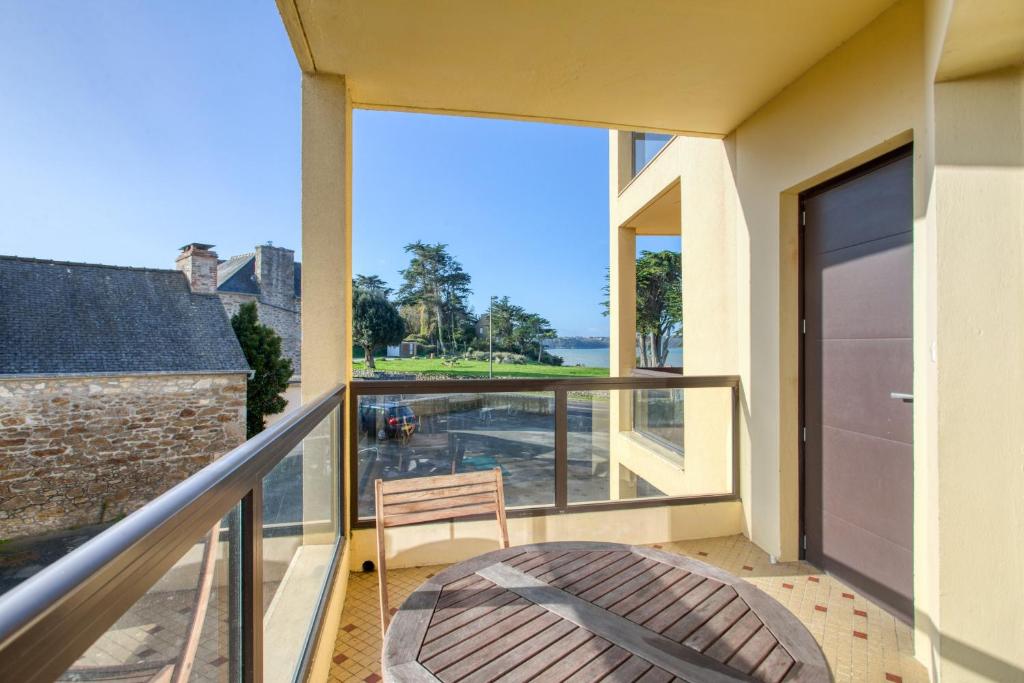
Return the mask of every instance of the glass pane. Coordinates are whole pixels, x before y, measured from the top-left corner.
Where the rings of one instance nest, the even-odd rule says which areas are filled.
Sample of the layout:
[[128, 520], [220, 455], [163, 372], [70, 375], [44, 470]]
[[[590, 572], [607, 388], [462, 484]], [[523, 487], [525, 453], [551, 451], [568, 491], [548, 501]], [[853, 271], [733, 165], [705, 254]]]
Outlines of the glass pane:
[[264, 679], [268, 681], [290, 681], [302, 657], [335, 552], [340, 533], [338, 455], [338, 409], [332, 412], [263, 479], [263, 516]]
[[357, 414], [359, 517], [374, 517], [374, 480], [381, 478], [389, 480], [502, 468], [506, 507], [550, 505], [554, 503], [554, 396], [552, 392], [503, 392], [424, 395], [360, 396]]
[[237, 508], [224, 518], [212, 534], [208, 534], [190, 549], [179, 561], [61, 676], [60, 681], [148, 681], [163, 675], [169, 680], [181, 671], [189, 671], [188, 681], [223, 682], [238, 680], [241, 635], [240, 594], [238, 590], [239, 512]]
[[687, 497], [730, 493], [732, 489], [732, 389], [725, 387], [658, 390], [629, 390], [605, 392], [570, 392], [568, 447], [569, 468], [568, 501], [578, 503], [664, 497]]
[[673, 137], [668, 134], [646, 133], [631, 133], [633, 162], [632, 167], [634, 176], [641, 171], [644, 167], [668, 142]]
[[658, 389], [656, 390], [639, 390], [632, 392], [633, 400], [633, 431], [681, 455], [683, 451], [683, 389]]
[[610, 398], [613, 392], [603, 391], [570, 391], [567, 398], [567, 414], [568, 434], [567, 442], [568, 464], [568, 502], [592, 502], [609, 500], [610, 492], [608, 478], [609, 473], [610, 411]]

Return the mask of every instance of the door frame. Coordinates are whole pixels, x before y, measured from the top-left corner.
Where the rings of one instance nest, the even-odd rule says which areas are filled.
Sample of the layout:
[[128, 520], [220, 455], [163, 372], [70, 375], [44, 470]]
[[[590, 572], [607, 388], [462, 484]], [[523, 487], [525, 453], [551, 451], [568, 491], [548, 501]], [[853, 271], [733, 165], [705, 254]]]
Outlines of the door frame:
[[[806, 424], [806, 412], [805, 365], [806, 361], [805, 336], [802, 327], [805, 316], [806, 285], [804, 272], [805, 266], [805, 235], [806, 227], [803, 220], [805, 201], [856, 178], [870, 173], [898, 158], [908, 155], [913, 156], [914, 142], [910, 141], [875, 157], [853, 168], [825, 180], [797, 194], [797, 209], [796, 223], [798, 232], [797, 317], [801, 329], [798, 333], [797, 397], [798, 489], [798, 534], [798, 555], [800, 560], [806, 560], [806, 445], [802, 432]], [[916, 357], [913, 361], [916, 367]]]

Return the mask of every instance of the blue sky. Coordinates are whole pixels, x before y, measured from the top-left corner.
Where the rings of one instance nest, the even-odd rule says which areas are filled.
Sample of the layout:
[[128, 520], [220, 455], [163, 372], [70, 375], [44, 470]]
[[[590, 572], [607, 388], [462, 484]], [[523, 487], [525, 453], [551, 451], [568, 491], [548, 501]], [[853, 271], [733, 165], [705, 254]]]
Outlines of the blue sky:
[[[222, 257], [246, 251], [264, 241], [299, 249], [299, 71], [273, 2], [150, 2], [91, 0], [79, 2], [36, 1], [5, 4], [0, 40], [0, 253], [40, 258], [170, 268], [179, 245], [192, 241], [213, 242]], [[510, 296], [516, 303], [548, 317], [562, 334], [606, 335], [608, 322], [600, 315], [601, 288], [608, 257], [607, 133], [602, 130], [505, 121], [360, 111], [354, 117], [354, 265], [357, 273], [378, 274], [395, 285], [406, 258], [401, 246], [416, 239], [445, 242], [473, 277], [473, 306], [483, 312], [490, 294]], [[678, 241], [656, 240], [643, 246], [678, 245]]]

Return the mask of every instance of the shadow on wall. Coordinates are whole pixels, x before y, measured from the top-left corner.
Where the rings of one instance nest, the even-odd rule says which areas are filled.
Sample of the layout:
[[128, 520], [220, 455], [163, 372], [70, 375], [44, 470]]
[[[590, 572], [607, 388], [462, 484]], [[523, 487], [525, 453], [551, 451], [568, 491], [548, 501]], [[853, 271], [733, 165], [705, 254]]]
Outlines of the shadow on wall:
[[[935, 634], [939, 634], [940, 648], [942, 659], [948, 663], [952, 663], [982, 680], [997, 681], [1009, 683], [1024, 683], [1024, 669], [993, 655], [984, 652], [960, 640], [941, 633], [928, 614], [920, 610], [915, 610], [915, 620], [919, 628], [932, 635], [932, 642], [935, 642]], [[939, 671], [935, 649], [930, 654], [932, 671]]]

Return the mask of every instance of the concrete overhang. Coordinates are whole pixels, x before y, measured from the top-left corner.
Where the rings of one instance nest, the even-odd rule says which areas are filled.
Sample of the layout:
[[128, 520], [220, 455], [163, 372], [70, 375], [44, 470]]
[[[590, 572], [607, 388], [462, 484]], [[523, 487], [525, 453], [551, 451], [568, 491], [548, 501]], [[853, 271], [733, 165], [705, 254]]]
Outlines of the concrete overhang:
[[679, 236], [681, 232], [681, 192], [680, 183], [676, 181], [652, 199], [626, 221], [622, 227], [629, 228], [635, 230], [637, 235], [658, 236]]
[[894, 3], [890, 0], [542, 0], [497, 1], [461, 0], [410, 2], [399, 0], [276, 0], [302, 70], [344, 76], [354, 104], [361, 107], [563, 122], [614, 128], [715, 135], [727, 134], [778, 92]]
[[936, 76], [937, 81], [946, 81], [1004, 68], [1024, 65], [1024, 0], [958, 0], [953, 6], [948, 20], [946, 34]]

